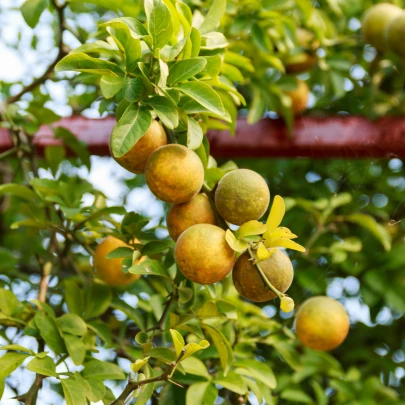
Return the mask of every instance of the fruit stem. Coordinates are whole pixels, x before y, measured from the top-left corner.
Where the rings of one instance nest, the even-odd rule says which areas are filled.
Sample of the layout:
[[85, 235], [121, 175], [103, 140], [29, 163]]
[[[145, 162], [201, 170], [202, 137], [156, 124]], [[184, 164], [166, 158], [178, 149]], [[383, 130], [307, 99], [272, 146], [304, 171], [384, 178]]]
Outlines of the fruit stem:
[[254, 254], [250, 245], [249, 244], [248, 250], [250, 257], [254, 260], [254, 264], [262, 279], [269, 289], [273, 291], [278, 297], [281, 300], [284, 296], [285, 295], [275, 288], [266, 276], [260, 266], [259, 263], [255, 262], [256, 258]]

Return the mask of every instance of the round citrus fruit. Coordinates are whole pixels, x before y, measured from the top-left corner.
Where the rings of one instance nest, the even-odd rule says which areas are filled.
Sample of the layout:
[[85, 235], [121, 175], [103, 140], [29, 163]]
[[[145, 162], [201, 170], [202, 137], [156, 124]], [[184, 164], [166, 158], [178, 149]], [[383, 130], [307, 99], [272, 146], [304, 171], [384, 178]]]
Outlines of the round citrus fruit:
[[386, 37], [387, 35], [387, 42], [390, 49], [398, 54], [398, 55], [405, 56], [405, 40], [404, 42], [405, 34], [405, 12], [402, 12], [400, 15], [391, 21], [387, 28]]
[[209, 201], [208, 197], [201, 192], [188, 202], [181, 204], [174, 204], [169, 210], [166, 218], [168, 231], [173, 240], [176, 241], [183, 232], [190, 227], [196, 224], [209, 224], [216, 225], [217, 223], [214, 211]]
[[341, 344], [345, 339], [348, 333], [350, 325], [348, 315], [345, 309], [341, 303], [329, 297], [323, 296], [317, 296], [306, 300], [299, 309], [296, 316], [296, 331], [298, 339], [306, 346], [312, 349], [322, 351], [332, 350]]
[[388, 47], [386, 35], [386, 30], [389, 24], [397, 17], [401, 14], [402, 10], [398, 7], [392, 4], [386, 3], [378, 3], [367, 10], [363, 18], [362, 25], [362, 29], [365, 41], [373, 46], [380, 51], [385, 51]]
[[184, 231], [177, 240], [175, 248], [175, 260], [180, 270], [187, 279], [200, 284], [211, 284], [220, 281], [226, 277], [232, 269], [235, 262], [235, 253], [230, 247], [226, 241], [225, 236], [225, 231], [217, 226], [209, 224], [196, 224]]
[[250, 220], [257, 220], [261, 218], [266, 211], [268, 207], [270, 199], [270, 194], [268, 186], [263, 177], [251, 170], [245, 169], [238, 169], [228, 173], [219, 181], [217, 189], [215, 193], [215, 203], [219, 213], [227, 222], [237, 225], [241, 225]]
[[284, 92], [291, 98], [291, 108], [295, 116], [296, 115], [302, 113], [306, 108], [308, 103], [309, 95], [309, 87], [304, 81], [297, 79], [297, 87], [292, 90]]
[[[107, 236], [96, 248], [94, 256], [94, 266], [98, 277], [106, 283], [112, 286], [124, 286], [132, 283], [140, 278], [140, 275], [125, 273], [122, 270], [122, 258], [109, 259], [105, 257], [114, 250], [120, 247], [131, 247], [119, 239], [112, 236]], [[139, 260], [145, 260], [142, 256]]]
[[159, 148], [151, 155], [147, 163], [145, 171], [145, 178], [148, 185], [153, 194], [161, 200], [168, 203], [177, 204], [183, 203], [191, 200], [200, 190], [204, 181], [204, 168], [201, 161], [195, 152], [182, 145], [176, 144], [170, 144]]
[[284, 59], [284, 63], [286, 68], [286, 72], [292, 74], [298, 74], [306, 72], [312, 69], [317, 63], [318, 59], [316, 55], [310, 52], [300, 52], [294, 55], [290, 55]]
[[[236, 261], [233, 271], [233, 281], [236, 289], [242, 296], [253, 302], [264, 302], [276, 298], [276, 294], [267, 287], [252, 261], [248, 252], [244, 252]], [[278, 248], [271, 257], [265, 260], [260, 262], [260, 266], [267, 278], [276, 289], [283, 293], [287, 291], [293, 281], [294, 273], [291, 261], [287, 255], [280, 250]]]
[[121, 157], [115, 159], [118, 163], [130, 172], [138, 174], [144, 173], [147, 161], [151, 154], [158, 148], [167, 144], [167, 137], [165, 131], [159, 121], [153, 120], [145, 135], [141, 137], [131, 150]]

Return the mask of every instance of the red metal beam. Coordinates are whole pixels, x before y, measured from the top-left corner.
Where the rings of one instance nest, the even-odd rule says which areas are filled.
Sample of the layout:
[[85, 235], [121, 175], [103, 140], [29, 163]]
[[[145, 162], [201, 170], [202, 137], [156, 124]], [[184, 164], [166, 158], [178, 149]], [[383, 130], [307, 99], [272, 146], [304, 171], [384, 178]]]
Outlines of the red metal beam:
[[[293, 157], [326, 158], [397, 157], [405, 158], [405, 117], [386, 117], [376, 121], [372, 121], [366, 118], [349, 116], [320, 117], [304, 117], [296, 120], [293, 136], [289, 138], [286, 127], [281, 120], [264, 119], [254, 125], [250, 125], [243, 119], [239, 119], [235, 138], [225, 131], [210, 131], [208, 135], [211, 143], [211, 152], [214, 157]], [[109, 155], [109, 139], [115, 120], [111, 117], [103, 119], [89, 119], [79, 116], [64, 118], [54, 125], [66, 127], [80, 139], [88, 144], [90, 152], [97, 155]], [[50, 126], [42, 126], [35, 136], [35, 141], [41, 154], [45, 146], [59, 143], [54, 138]], [[0, 129], [0, 153], [12, 146], [7, 130]]]

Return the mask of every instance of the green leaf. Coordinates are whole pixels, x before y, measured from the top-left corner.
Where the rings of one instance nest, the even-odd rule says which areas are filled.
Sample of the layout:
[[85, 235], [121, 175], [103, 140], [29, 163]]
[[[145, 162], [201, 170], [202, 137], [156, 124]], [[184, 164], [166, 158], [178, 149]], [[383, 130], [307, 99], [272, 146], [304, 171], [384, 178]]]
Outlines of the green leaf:
[[150, 105], [153, 109], [162, 122], [164, 126], [170, 129], [174, 129], [178, 126], [179, 122], [179, 116], [178, 112], [177, 107], [172, 101], [165, 97], [161, 96], [154, 96], [145, 100], [144, 99], [144, 104]]
[[83, 384], [84, 389], [85, 387], [86, 396], [90, 401], [96, 403], [102, 400], [106, 394], [106, 388], [102, 380], [96, 378], [90, 377], [84, 378], [77, 372], [75, 372], [75, 379]]
[[203, 319], [208, 318], [220, 318], [221, 316], [220, 312], [219, 312], [215, 303], [216, 302], [210, 301], [206, 301], [201, 308], [198, 309], [197, 314], [198, 317]]
[[220, 55], [213, 55], [211, 56], [204, 56], [205, 60], [206, 59], [207, 63], [203, 71], [202, 70], [202, 74], [207, 75], [212, 78], [216, 78], [220, 73], [222, 64], [222, 59]]
[[77, 366], [81, 365], [85, 359], [86, 353], [86, 348], [81, 338], [72, 334], [64, 333], [63, 338], [69, 354], [74, 364]]
[[231, 346], [229, 342], [225, 336], [218, 330], [206, 324], [203, 325], [203, 326], [210, 336], [213, 342], [217, 349], [221, 364], [223, 370], [225, 375], [227, 374], [231, 365], [233, 361], [233, 351]]
[[79, 316], [75, 314], [65, 314], [57, 319], [57, 323], [61, 332], [68, 333], [77, 336], [84, 336], [87, 332], [87, 326], [84, 320]]
[[44, 156], [45, 154], [45, 160], [46, 160], [53, 175], [55, 176], [59, 168], [60, 163], [62, 162], [66, 155], [65, 149], [63, 146], [57, 145], [50, 145], [45, 147]]
[[167, 45], [162, 48], [160, 52], [160, 56], [162, 60], [166, 62], [173, 61], [180, 53], [183, 49], [186, 43], [187, 39], [188, 38], [183, 38], [174, 45], [172, 46]]
[[203, 350], [209, 347], [210, 345], [208, 341], [207, 340], [203, 340], [199, 342], [201, 343], [189, 343], [184, 347], [185, 351], [185, 353], [182, 359], [185, 359], [192, 355], [198, 351]]
[[7, 194], [8, 194], [19, 197], [28, 201], [31, 201], [38, 200], [38, 196], [29, 188], [26, 186], [18, 184], [8, 183], [10, 184], [6, 184], [0, 185], [0, 195]]
[[0, 312], [6, 315], [7, 316], [12, 316], [20, 304], [18, 300], [12, 291], [3, 289], [1, 287], [0, 292]]
[[101, 315], [110, 307], [112, 299], [112, 294], [111, 289], [107, 286], [100, 284], [93, 283], [89, 289], [86, 293], [86, 305], [84, 313], [84, 319], [88, 320], [89, 319], [94, 318]]
[[136, 265], [131, 267], [128, 271], [133, 274], [150, 275], [164, 277], [172, 280], [166, 272], [162, 265], [159, 261], [155, 260], [148, 259], [143, 261]]
[[377, 238], [381, 243], [386, 251], [389, 251], [391, 248], [391, 236], [387, 230], [383, 226], [376, 222], [374, 218], [369, 215], [361, 213], [354, 213], [344, 217], [347, 221], [355, 223], [367, 230]]
[[214, 0], [203, 22], [199, 28], [200, 33], [203, 34], [211, 32], [216, 30], [219, 25], [221, 19], [225, 12], [226, 8], [226, 0]]
[[106, 323], [100, 320], [96, 320], [91, 322], [90, 323], [89, 321], [88, 326], [92, 331], [98, 335], [98, 337], [106, 343], [107, 347], [110, 347], [113, 343], [112, 333], [110, 329]]
[[254, 67], [250, 59], [247, 57], [234, 52], [228, 51], [226, 51], [224, 58], [224, 62], [225, 62], [246, 70], [250, 72], [254, 72]]
[[204, 107], [215, 114], [222, 116], [225, 112], [222, 102], [218, 94], [214, 91], [212, 87], [205, 83], [197, 81], [192, 81], [194, 82], [189, 82], [180, 84], [175, 88], [182, 92], [196, 101]]
[[230, 247], [235, 251], [240, 253], [246, 251], [248, 247], [248, 243], [242, 240], [238, 240], [230, 229], [227, 229], [225, 237], [227, 242]]
[[77, 281], [70, 279], [66, 279], [64, 282], [65, 291], [64, 292], [65, 300], [68, 307], [70, 313], [78, 314], [79, 315], [83, 313], [84, 307], [84, 291], [81, 287]]
[[203, 140], [203, 132], [201, 127], [197, 121], [191, 118], [188, 118], [187, 142], [187, 147], [190, 149], [194, 150], [198, 149], [201, 145]]
[[66, 401], [66, 405], [86, 405], [86, 388], [83, 384], [72, 378], [67, 379], [62, 379], [61, 382], [65, 399]]
[[271, 389], [275, 389], [277, 385], [276, 379], [274, 374], [271, 368], [266, 364], [257, 360], [244, 359], [236, 361], [233, 365], [237, 367], [235, 371], [236, 373], [250, 377], [262, 382]]
[[207, 379], [210, 379], [211, 377], [204, 363], [199, 359], [195, 357], [186, 357], [188, 358], [182, 360], [181, 363], [182, 366], [186, 372], [187, 373], [203, 377]]
[[13, 351], [20, 351], [35, 356], [36, 354], [35, 352], [20, 345], [14, 344], [10, 344], [8, 345], [2, 346], [1, 345], [0, 350]]
[[61, 336], [57, 325], [55, 320], [51, 316], [46, 313], [41, 311], [42, 312], [37, 312], [34, 318], [35, 324], [39, 330], [41, 336], [45, 341], [48, 346], [56, 353], [58, 354], [66, 352], [66, 348], [63, 340]]
[[214, 384], [207, 382], [201, 382], [199, 383], [195, 383], [189, 386], [187, 390], [186, 397], [186, 405], [213, 405], [218, 395], [218, 391]]
[[170, 40], [172, 36], [173, 32], [173, 27], [170, 12], [164, 3], [160, 0], [145, 0], [144, 6], [147, 18], [148, 31], [152, 38], [153, 44], [155, 49], [160, 49], [167, 44]]
[[179, 82], [185, 81], [199, 73], [206, 67], [207, 61], [205, 58], [192, 58], [194, 59], [181, 60], [174, 64], [170, 69], [168, 80], [169, 85], [175, 84]]
[[137, 359], [135, 362], [130, 365], [132, 372], [136, 373], [146, 364], [147, 364], [150, 357], [146, 357], [142, 359]]
[[170, 329], [170, 331], [174, 346], [176, 354], [178, 357], [180, 355], [185, 345], [184, 339], [180, 333], [174, 329]]
[[154, 240], [156, 241], [151, 241], [146, 243], [143, 248], [142, 250], [142, 254], [146, 256], [150, 256], [155, 254], [160, 253], [165, 251], [171, 247], [173, 247], [173, 243], [171, 241], [165, 240]]
[[[142, 95], [143, 91], [143, 85], [142, 78], [140, 77], [132, 78], [126, 77], [124, 83], [124, 99], [131, 103], [139, 101]], [[120, 119], [122, 115], [117, 117], [118, 121]]]
[[[149, 400], [152, 396], [155, 388], [155, 383], [148, 383], [150, 384], [146, 384], [141, 387], [140, 392], [136, 400], [136, 404], [139, 405], [145, 405]], [[144, 374], [146, 379], [149, 379], [154, 377], [153, 369], [147, 364], [144, 367]]]
[[105, 256], [107, 259], [122, 258], [132, 258], [134, 253], [134, 251], [132, 248], [123, 246], [124, 247], [119, 247], [115, 249], [109, 253]]
[[126, 25], [130, 30], [131, 36], [134, 38], [139, 39], [144, 37], [148, 35], [148, 33], [146, 29], [141, 22], [131, 17], [120, 17], [108, 21], [102, 24], [100, 24], [100, 27], [104, 27], [113, 26], [118, 23], [122, 23]]
[[145, 107], [139, 107], [135, 104], [131, 104], [125, 111], [123, 115], [114, 128], [111, 138], [111, 148], [113, 155], [117, 158], [121, 157], [130, 151], [141, 137], [146, 133], [150, 126], [152, 119], [150, 112]]
[[33, 29], [38, 23], [41, 15], [48, 5], [48, 0], [26, 0], [22, 5], [20, 9], [23, 17], [27, 24]]
[[281, 392], [281, 398], [285, 400], [294, 402], [296, 403], [313, 404], [313, 401], [309, 395], [308, 395], [304, 392], [298, 389], [288, 388]]
[[48, 356], [41, 358], [35, 358], [33, 359], [28, 363], [26, 368], [30, 371], [41, 375], [55, 377], [59, 374], [56, 373], [56, 366], [53, 360]]
[[108, 76], [102, 76], [100, 80], [100, 88], [103, 96], [107, 99], [109, 99], [113, 97], [123, 88], [123, 84], [124, 82], [122, 77]]
[[3, 379], [9, 375], [20, 366], [29, 355], [27, 354], [18, 353], [14, 352], [9, 352], [4, 355], [4, 356], [0, 358], [0, 379]]
[[226, 376], [222, 375], [219, 375], [215, 381], [215, 383], [220, 385], [240, 395], [244, 395], [248, 392], [248, 388], [246, 383], [244, 379], [239, 375], [231, 371]]
[[116, 22], [114, 23], [110, 23], [107, 30], [114, 39], [116, 43], [120, 50], [124, 53], [126, 64], [126, 69], [127, 73], [133, 73], [137, 68], [137, 64], [138, 60], [142, 57], [142, 53], [140, 40], [133, 37], [129, 28], [125, 23], [121, 22]]
[[237, 239], [242, 239], [247, 236], [258, 235], [260, 235], [264, 233], [267, 229], [267, 225], [260, 222], [256, 220], [251, 220], [241, 225], [239, 229], [236, 231], [235, 235]]
[[91, 57], [83, 53], [74, 53], [66, 56], [56, 65], [55, 70], [59, 72], [60, 71], [75, 71], [88, 73], [107, 76], [123, 76], [124, 73], [120, 67], [114, 63], [110, 62], [109, 61]]
[[104, 380], [122, 380], [126, 379], [125, 374], [121, 368], [115, 364], [94, 359], [84, 365], [84, 369], [82, 373], [84, 378], [90, 377], [99, 379]]

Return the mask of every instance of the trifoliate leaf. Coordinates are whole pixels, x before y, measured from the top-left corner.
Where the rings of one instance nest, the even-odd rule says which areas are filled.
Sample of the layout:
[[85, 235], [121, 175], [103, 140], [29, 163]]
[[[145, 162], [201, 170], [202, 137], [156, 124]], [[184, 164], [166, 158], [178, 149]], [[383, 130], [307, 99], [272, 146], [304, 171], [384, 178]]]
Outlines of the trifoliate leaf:
[[228, 244], [234, 251], [239, 252], [244, 252], [248, 247], [248, 243], [242, 240], [238, 240], [229, 228], [226, 232], [226, 236], [225, 237]]
[[256, 235], [260, 235], [264, 233], [267, 229], [266, 225], [256, 220], [251, 220], [241, 225], [239, 229], [236, 231], [236, 235], [237, 239], [242, 239], [246, 236]]
[[275, 239], [270, 241], [266, 241], [265, 244], [266, 247], [281, 247], [299, 251], [301, 252], [305, 252], [306, 250], [304, 247], [291, 240], [279, 238], [280, 239]]

